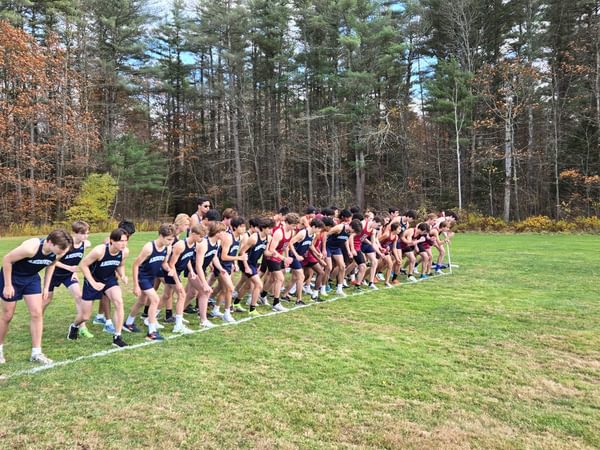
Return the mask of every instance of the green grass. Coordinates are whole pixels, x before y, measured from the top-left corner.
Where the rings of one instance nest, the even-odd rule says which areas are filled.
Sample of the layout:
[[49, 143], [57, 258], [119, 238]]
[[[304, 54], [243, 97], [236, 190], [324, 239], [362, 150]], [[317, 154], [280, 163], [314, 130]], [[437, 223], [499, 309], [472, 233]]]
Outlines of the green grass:
[[[0, 382], [0, 403], [2, 410], [1, 447], [84, 448], [426, 448], [600, 448], [600, 307], [598, 297], [598, 258], [600, 243], [596, 236], [552, 235], [497, 235], [469, 234], [456, 236], [452, 257], [460, 266], [453, 276], [439, 277], [424, 283], [376, 292], [180, 338], [163, 343], [83, 361], [31, 375], [23, 375]], [[63, 288], [46, 314], [44, 350], [54, 360], [69, 359], [107, 349], [110, 337], [92, 326], [96, 339], [70, 342], [64, 338], [75, 308]], [[4, 348], [8, 363], [0, 369], [0, 374], [9, 374], [32, 367], [27, 361], [30, 349], [25, 305], [20, 302]], [[139, 233], [130, 244], [133, 257], [150, 234]], [[15, 245], [17, 239], [0, 240], [0, 255]], [[141, 342], [142, 337], [126, 335], [131, 343]], [[127, 305], [134, 301], [129, 287]]]

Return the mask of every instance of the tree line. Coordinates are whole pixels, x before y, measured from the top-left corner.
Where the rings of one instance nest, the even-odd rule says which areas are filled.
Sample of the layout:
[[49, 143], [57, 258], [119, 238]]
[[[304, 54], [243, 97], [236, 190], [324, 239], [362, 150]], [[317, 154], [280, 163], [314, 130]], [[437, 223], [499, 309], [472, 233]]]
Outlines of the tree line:
[[345, 205], [467, 209], [512, 220], [542, 214], [557, 218], [598, 214], [600, 203], [600, 1], [476, 0], [417, 0], [401, 2], [376, 0], [237, 0], [152, 3], [145, 0], [0, 0], [0, 207], [0, 225], [23, 221], [43, 222], [63, 219], [88, 174], [109, 172], [119, 184], [115, 214], [152, 218], [195, 209], [194, 201], [198, 194], [208, 195], [221, 207], [232, 206], [243, 212], [272, 210], [280, 206]]

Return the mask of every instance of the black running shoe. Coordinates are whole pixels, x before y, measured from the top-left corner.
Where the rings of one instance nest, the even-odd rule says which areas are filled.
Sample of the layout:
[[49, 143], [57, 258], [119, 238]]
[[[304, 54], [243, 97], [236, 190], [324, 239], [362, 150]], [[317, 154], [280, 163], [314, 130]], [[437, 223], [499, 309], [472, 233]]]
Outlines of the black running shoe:
[[191, 305], [189, 305], [185, 308], [184, 313], [189, 314], [196, 314], [198, 312], [197, 308], [195, 308]]
[[174, 316], [170, 316], [172, 317], [167, 318], [162, 322], [166, 323], [170, 323], [168, 324], [176, 323], [176, 320]]
[[307, 304], [301, 300], [297, 301], [295, 303], [296, 306], [304, 306]]
[[120, 335], [117, 335], [113, 336], [113, 341], [112, 345], [116, 347], [122, 348], [128, 346], [128, 344], [127, 343], [123, 341], [122, 337]]
[[78, 337], [79, 331], [79, 327], [77, 327], [72, 324], [71, 324], [69, 328], [69, 331], [67, 337], [68, 340], [76, 340]]

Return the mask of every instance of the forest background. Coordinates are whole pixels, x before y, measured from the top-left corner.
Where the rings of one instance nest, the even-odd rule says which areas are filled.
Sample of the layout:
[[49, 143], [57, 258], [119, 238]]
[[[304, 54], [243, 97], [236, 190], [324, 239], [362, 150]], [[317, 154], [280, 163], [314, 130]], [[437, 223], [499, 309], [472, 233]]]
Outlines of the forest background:
[[157, 219], [183, 211], [194, 212], [197, 195], [208, 195], [219, 208], [234, 207], [244, 213], [272, 210], [283, 205], [299, 209], [305, 206], [350, 205], [431, 209], [456, 208], [509, 221], [544, 215], [560, 222], [600, 213], [600, 0], [418, 0], [402, 2], [370, 0], [198, 0], [151, 3], [147, 0], [0, 0], [0, 227], [24, 223], [43, 224], [65, 220], [89, 175], [110, 173], [118, 193], [111, 210], [114, 217]]

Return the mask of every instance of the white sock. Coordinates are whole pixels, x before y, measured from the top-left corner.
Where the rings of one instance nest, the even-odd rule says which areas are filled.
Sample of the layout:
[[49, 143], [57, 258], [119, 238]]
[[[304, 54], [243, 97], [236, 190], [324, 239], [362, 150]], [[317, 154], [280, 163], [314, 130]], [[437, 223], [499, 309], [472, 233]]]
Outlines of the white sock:
[[35, 347], [33, 348], [32, 349], [31, 356], [33, 357], [38, 355], [42, 353], [40, 347]]
[[157, 323], [149, 323], [148, 326], [148, 333], [150, 334], [157, 331], [156, 324]]
[[218, 305], [215, 305], [213, 308], [213, 313], [217, 312], [218, 314], [220, 311], [220, 309]]
[[3, 352], [3, 344], [0, 344], [0, 354], [4, 353]]
[[183, 324], [183, 316], [181, 315], [175, 315], [175, 320], [176, 322], [175, 327], [181, 327]]
[[103, 314], [96, 314], [96, 319], [105, 319], [105, 315]]
[[135, 320], [135, 317], [129, 315], [126, 321], [126, 325], [130, 325], [134, 324]]
[[326, 293], [326, 289], [325, 286], [321, 286], [320, 290], [321, 294], [325, 294]]
[[113, 323], [111, 319], [106, 319], [105, 326], [109, 326], [113, 325]]

